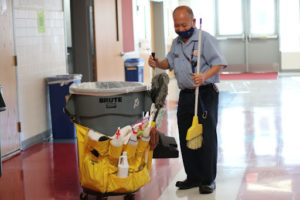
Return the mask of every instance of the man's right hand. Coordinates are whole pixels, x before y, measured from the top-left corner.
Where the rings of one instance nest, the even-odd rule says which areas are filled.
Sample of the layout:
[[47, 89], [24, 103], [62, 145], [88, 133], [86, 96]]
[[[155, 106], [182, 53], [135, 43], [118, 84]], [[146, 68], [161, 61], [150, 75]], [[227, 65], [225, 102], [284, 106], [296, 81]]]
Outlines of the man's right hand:
[[150, 54], [148, 61], [149, 66], [153, 68], [158, 68], [159, 64], [159, 62], [157, 58], [153, 58]]

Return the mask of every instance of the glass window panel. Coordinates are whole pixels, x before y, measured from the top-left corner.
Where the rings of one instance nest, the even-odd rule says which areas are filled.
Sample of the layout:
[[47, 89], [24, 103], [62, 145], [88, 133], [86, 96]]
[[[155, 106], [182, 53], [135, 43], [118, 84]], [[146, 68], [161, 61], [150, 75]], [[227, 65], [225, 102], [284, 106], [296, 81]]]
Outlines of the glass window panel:
[[218, 23], [219, 35], [241, 35], [243, 32], [243, 26], [242, 19], [243, 21], [242, 13], [242, 9], [241, 0], [218, 0]]
[[250, 34], [253, 35], [271, 35], [275, 34], [275, 4], [274, 0], [262, 0], [264, 1], [258, 0], [251, 0], [250, 7]]
[[214, 0], [191, 0], [191, 8], [193, 8], [194, 15], [196, 19], [196, 25], [199, 29], [200, 18], [202, 18], [202, 23], [203, 21], [202, 28], [202, 29], [208, 32], [213, 35], [215, 35], [215, 11]]

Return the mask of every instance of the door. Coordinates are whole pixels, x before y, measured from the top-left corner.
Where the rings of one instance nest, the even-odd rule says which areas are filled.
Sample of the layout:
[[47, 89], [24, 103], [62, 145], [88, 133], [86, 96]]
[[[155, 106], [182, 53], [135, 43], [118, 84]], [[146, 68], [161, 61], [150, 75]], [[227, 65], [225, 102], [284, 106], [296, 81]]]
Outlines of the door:
[[96, 58], [96, 81], [123, 81], [125, 80], [123, 55], [122, 50], [123, 49], [122, 42], [122, 29], [121, 0], [94, 0], [94, 26], [95, 36]]
[[150, 1], [134, 1], [133, 3], [134, 25], [134, 31], [135, 49], [137, 49], [141, 58], [143, 58], [144, 62], [144, 83], [149, 84], [151, 83], [151, 72], [150, 68], [148, 64], [148, 59], [151, 52], [151, 47], [150, 49], [151, 43], [151, 29], [150, 8]]
[[266, 0], [262, 1], [258, 0], [216, 0], [217, 11], [216, 18], [217, 22], [216, 33], [220, 47], [228, 63], [229, 67], [224, 70], [226, 72], [277, 72], [279, 68], [280, 58], [278, 32], [278, 0]]
[[3, 87], [2, 90], [2, 94], [6, 104], [7, 110], [1, 113], [0, 121], [1, 123], [0, 127], [1, 129], [1, 152], [2, 156], [6, 155], [20, 149], [20, 137], [17, 129], [18, 117], [17, 103], [16, 76], [16, 69], [13, 62], [14, 52], [13, 28], [12, 13], [12, 0], [6, 0], [7, 9], [2, 13], [0, 10], [0, 22], [1, 26], [0, 31], [0, 83]]

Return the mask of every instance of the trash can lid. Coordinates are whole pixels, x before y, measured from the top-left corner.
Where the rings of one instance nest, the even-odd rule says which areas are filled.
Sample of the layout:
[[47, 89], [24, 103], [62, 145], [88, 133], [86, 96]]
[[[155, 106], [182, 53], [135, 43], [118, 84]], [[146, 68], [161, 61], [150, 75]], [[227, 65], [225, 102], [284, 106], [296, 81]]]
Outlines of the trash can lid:
[[105, 82], [92, 82], [74, 83], [70, 86], [69, 90], [71, 94], [76, 94], [94, 96], [109, 96], [123, 94], [125, 93], [138, 92], [149, 90], [150, 86], [147, 85], [143, 83], [137, 82], [117, 81], [109, 81]]
[[61, 74], [63, 75], [59, 75], [48, 77], [47, 76], [47, 80], [48, 84], [53, 84], [65, 82], [71, 82], [75, 80], [81, 80], [82, 76], [82, 74]]
[[125, 67], [139, 66], [143, 66], [144, 64], [144, 59], [140, 58], [128, 58], [130, 59], [126, 59], [125, 62]]

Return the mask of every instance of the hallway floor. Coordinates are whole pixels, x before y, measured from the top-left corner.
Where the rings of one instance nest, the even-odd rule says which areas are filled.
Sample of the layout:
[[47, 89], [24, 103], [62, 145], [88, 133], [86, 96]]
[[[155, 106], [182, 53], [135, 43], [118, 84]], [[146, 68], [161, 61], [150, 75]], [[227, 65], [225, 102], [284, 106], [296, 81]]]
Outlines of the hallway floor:
[[[181, 159], [157, 159], [153, 160], [150, 183], [140, 189], [136, 194], [136, 200], [173, 200], [177, 199], [184, 200], [266, 200], [300, 200], [300, 145], [299, 122], [300, 105], [300, 76], [282, 76], [275, 80], [231, 81], [223, 81], [218, 85], [220, 92], [218, 135], [219, 149], [217, 182], [217, 188], [214, 193], [207, 195], [200, 195], [197, 188], [186, 190], [176, 190], [175, 181], [186, 179]], [[40, 144], [32, 147], [3, 163], [3, 173], [0, 179], [0, 200], [69, 200], [78, 199], [81, 191], [78, 175], [76, 148], [76, 143], [57, 143]], [[176, 111], [178, 93], [175, 80], [171, 80], [167, 105], [168, 111], [160, 131], [175, 137], [178, 143]], [[108, 198], [114, 200], [123, 199], [119, 196]]]

